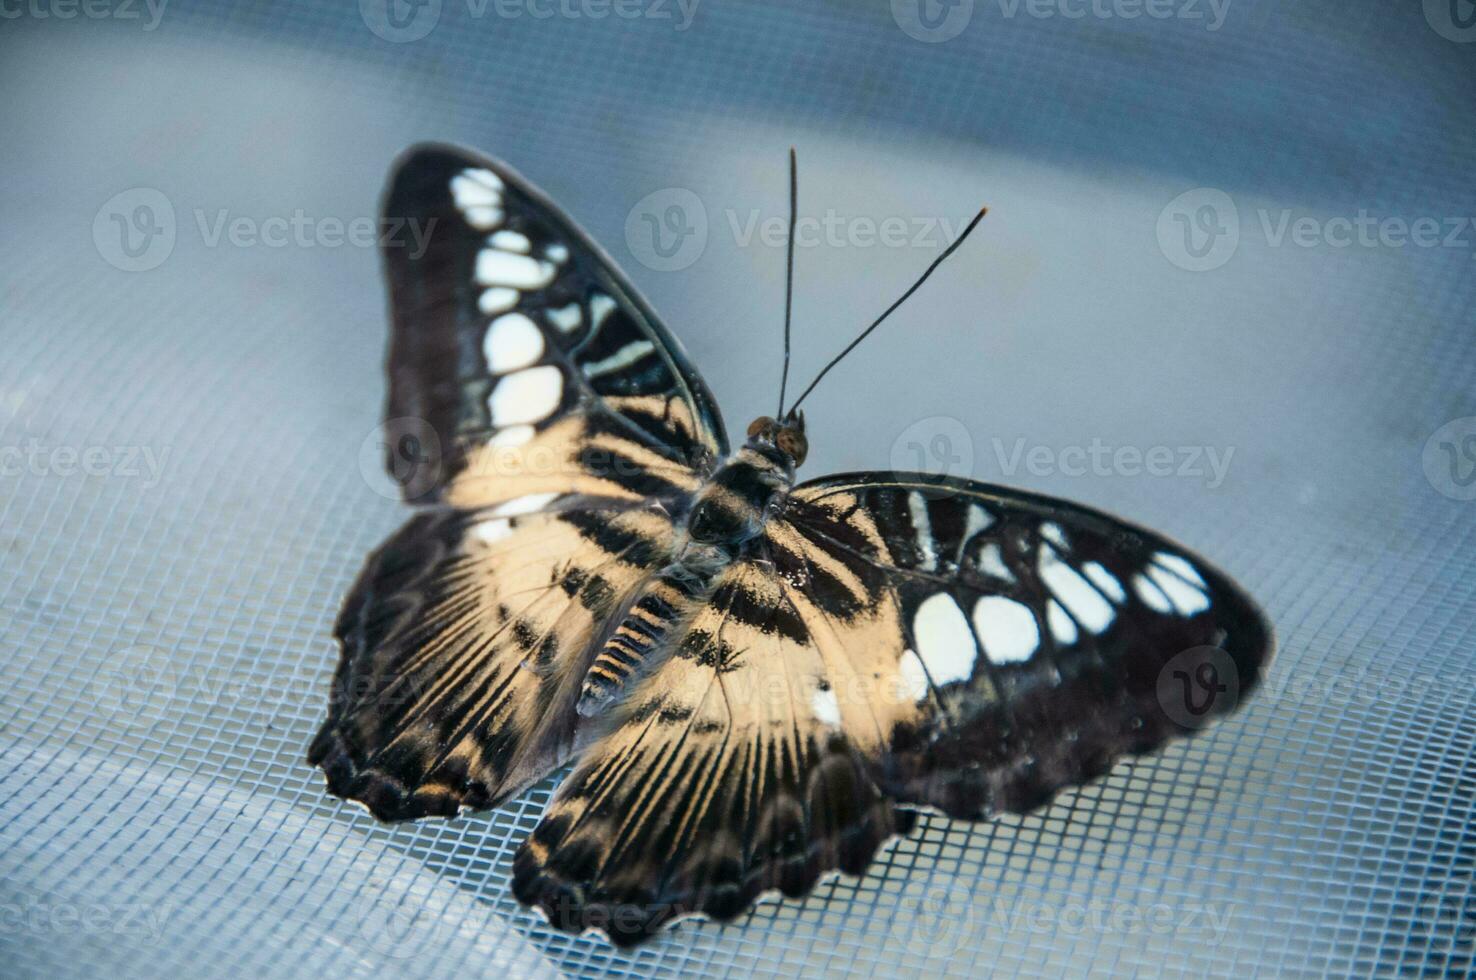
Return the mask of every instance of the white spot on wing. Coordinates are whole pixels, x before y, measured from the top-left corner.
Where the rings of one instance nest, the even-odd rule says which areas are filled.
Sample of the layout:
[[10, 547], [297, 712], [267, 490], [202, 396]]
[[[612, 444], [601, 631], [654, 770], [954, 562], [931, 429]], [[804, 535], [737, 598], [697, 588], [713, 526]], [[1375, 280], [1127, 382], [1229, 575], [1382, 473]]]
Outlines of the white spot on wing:
[[1014, 582], [1015, 578], [1003, 561], [1002, 554], [999, 544], [995, 542], [991, 542], [982, 548], [978, 560], [979, 569], [985, 573], [1008, 582]]
[[546, 365], [527, 369], [502, 377], [493, 390], [489, 401], [492, 423], [497, 426], [526, 424], [544, 419], [557, 409], [562, 399], [563, 379], [558, 367]]
[[1098, 562], [1093, 561], [1086, 564], [1082, 567], [1090, 581], [1114, 602], [1121, 603], [1126, 600], [1126, 594], [1119, 580]]
[[567, 247], [560, 243], [554, 243], [547, 247], [545, 251], [545, 256], [551, 261], [557, 264], [561, 264], [567, 261], [569, 255]]
[[986, 655], [991, 662], [998, 665], [1023, 662], [1031, 657], [1039, 645], [1039, 631], [1033, 613], [1023, 604], [1002, 596], [983, 596], [976, 602], [973, 612], [973, 623]]
[[540, 511], [559, 496], [557, 492], [549, 493], [531, 494], [509, 500], [495, 507], [492, 512], [500, 516], [513, 516], [532, 513]]
[[474, 536], [480, 541], [487, 544], [492, 544], [509, 536], [512, 532], [511, 522], [504, 518], [481, 521], [473, 529]]
[[480, 231], [486, 231], [496, 227], [502, 222], [503, 212], [500, 208], [488, 205], [476, 205], [463, 210], [463, 216], [469, 225]]
[[603, 321], [616, 307], [615, 300], [604, 294], [597, 294], [590, 299], [590, 311], [593, 327], [596, 331], [603, 325]]
[[929, 687], [927, 675], [920, 660], [915, 652], [909, 649], [903, 652], [898, 662], [900, 693], [919, 703], [928, 697]]
[[1039, 532], [1042, 538], [1063, 551], [1069, 549], [1064, 533], [1059, 525], [1054, 522], [1045, 522], [1040, 527]]
[[492, 447], [503, 448], [514, 448], [524, 445], [532, 439], [535, 433], [534, 427], [530, 425], [513, 425], [502, 429], [493, 436], [489, 443]]
[[502, 180], [491, 170], [484, 168], [467, 168], [461, 173], [468, 179], [482, 184], [487, 187], [500, 191], [504, 186]]
[[1158, 586], [1141, 574], [1136, 574], [1132, 582], [1135, 591], [1143, 602], [1148, 606], [1158, 612], [1166, 614], [1173, 610], [1173, 606], [1170, 600]]
[[1147, 575], [1167, 597], [1177, 611], [1184, 616], [1191, 616], [1208, 608], [1210, 604], [1208, 597], [1202, 592], [1171, 573], [1157, 566], [1149, 566]]
[[971, 538], [976, 534], [990, 527], [994, 521], [993, 515], [976, 503], [969, 506], [964, 535], [964, 540]]
[[475, 275], [478, 282], [485, 286], [501, 286], [524, 290], [542, 288], [552, 281], [555, 271], [552, 265], [529, 257], [490, 247], [479, 250], [477, 257]]
[[655, 348], [649, 340], [638, 340], [630, 343], [615, 353], [601, 360], [584, 365], [583, 370], [587, 377], [593, 378], [621, 370], [638, 361]]
[[1203, 588], [1207, 588], [1207, 584], [1190, 562], [1180, 556], [1160, 551], [1154, 555], [1153, 561], [1184, 579], [1191, 584]]
[[1053, 637], [1059, 646], [1069, 646], [1075, 643], [1079, 635], [1075, 624], [1058, 601], [1051, 600], [1047, 609], [1047, 623]]
[[972, 676], [977, 648], [966, 617], [953, 598], [945, 593], [936, 593], [920, 603], [913, 622], [913, 632], [916, 639], [920, 659], [933, 683], [939, 685], [965, 680]]
[[[466, 170], [451, 179], [450, 188], [455, 205], [462, 210], [480, 206], [500, 206], [502, 200], [501, 191], [501, 182], [487, 170], [478, 171]], [[490, 182], [485, 177], [491, 177]]]
[[552, 324], [565, 334], [577, 329], [582, 323], [582, 309], [578, 303], [572, 303], [564, 307], [546, 310], [546, 315]]
[[502, 250], [527, 254], [530, 250], [531, 244], [525, 235], [511, 230], [501, 230], [492, 235], [490, 239], [490, 244]]
[[833, 690], [817, 690], [813, 694], [811, 700], [811, 708], [816, 717], [822, 724], [834, 727], [839, 727], [841, 723], [841, 716], [836, 696]]
[[492, 322], [484, 338], [483, 350], [490, 371], [495, 374], [502, 374], [518, 369], [527, 367], [537, 362], [544, 350], [543, 334], [527, 316], [520, 312], [511, 312], [501, 316]]
[[478, 306], [481, 312], [491, 315], [511, 310], [517, 303], [520, 295], [518, 290], [505, 287], [494, 287], [484, 290], [481, 294], [478, 301]]
[[926, 567], [936, 569], [938, 562], [926, 499], [917, 491], [908, 492], [908, 507], [918, 549]]
[[1038, 570], [1041, 578], [1053, 594], [1082, 626], [1094, 633], [1101, 633], [1115, 618], [1115, 611], [1105, 598], [1074, 569], [1060, 560], [1048, 546], [1039, 550]]
[[964, 531], [959, 540], [954, 562], [957, 565], [962, 565], [970, 542], [978, 533], [984, 530], [993, 523], [993, 516], [978, 505], [972, 503], [968, 507]]

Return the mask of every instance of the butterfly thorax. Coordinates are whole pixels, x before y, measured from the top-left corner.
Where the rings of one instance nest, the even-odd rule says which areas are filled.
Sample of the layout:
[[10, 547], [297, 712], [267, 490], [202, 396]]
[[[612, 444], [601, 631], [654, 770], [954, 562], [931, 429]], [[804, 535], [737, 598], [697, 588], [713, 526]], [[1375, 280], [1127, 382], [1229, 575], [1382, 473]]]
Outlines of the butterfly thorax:
[[666, 655], [667, 641], [705, 603], [717, 578], [761, 539], [766, 524], [794, 484], [795, 460], [769, 441], [751, 437], [750, 442], [717, 468], [692, 497], [672, 561], [643, 585], [628, 604], [588, 670], [581, 691], [579, 713], [592, 716], [614, 699], [640, 674], [656, 665]]

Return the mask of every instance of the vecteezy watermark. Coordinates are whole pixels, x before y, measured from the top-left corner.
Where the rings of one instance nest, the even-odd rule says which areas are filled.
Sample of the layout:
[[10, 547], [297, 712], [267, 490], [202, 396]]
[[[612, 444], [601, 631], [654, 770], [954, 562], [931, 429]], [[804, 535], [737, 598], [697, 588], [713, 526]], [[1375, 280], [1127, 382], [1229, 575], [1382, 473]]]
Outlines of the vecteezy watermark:
[[422, 898], [402, 894], [387, 887], [387, 883], [370, 881], [369, 887], [361, 888], [357, 912], [357, 923], [360, 936], [373, 951], [387, 957], [399, 959], [419, 955], [457, 929], [446, 921], [444, 909], [430, 910]]
[[1197, 188], [1178, 195], [1164, 207], [1157, 218], [1156, 233], [1161, 253], [1176, 267], [1200, 273], [1221, 267], [1232, 258], [1245, 238], [1256, 233], [1267, 248], [1346, 249], [1449, 248], [1467, 250], [1476, 259], [1476, 216], [1418, 216], [1378, 215], [1361, 208], [1355, 214], [1326, 216], [1300, 213], [1291, 208], [1256, 208], [1254, 223], [1245, 224], [1232, 197], [1216, 188]]
[[1157, 221], [1156, 233], [1161, 252], [1174, 264], [1189, 271], [1207, 271], [1224, 265], [1234, 254], [1239, 245], [1240, 223], [1238, 211], [1232, 199], [1222, 191], [1211, 188], [1200, 188], [1180, 194], [1162, 210]]
[[1423, 470], [1430, 485], [1441, 494], [1452, 499], [1464, 501], [1476, 500], [1476, 415], [1451, 420], [1435, 431], [1426, 442], [1422, 454]]
[[165, 12], [168, 0], [0, 0], [0, 20], [30, 19], [35, 20], [72, 20], [79, 17], [90, 20], [116, 20], [127, 21], [144, 20], [143, 30], [152, 31], [157, 28]]
[[1430, 27], [1442, 37], [1458, 43], [1469, 43], [1476, 42], [1476, 0], [1423, 0], [1423, 7], [1425, 18]]
[[889, 941], [913, 956], [925, 959], [948, 958], [973, 945], [980, 936], [1023, 935], [1080, 936], [1089, 934], [1170, 935], [1192, 938], [1211, 949], [1222, 943], [1230, 925], [1234, 908], [1228, 904], [1144, 902], [1101, 899], [1046, 901], [987, 894], [969, 888], [956, 876], [939, 872], [903, 890], [889, 923]]
[[928, 43], [938, 43], [953, 39], [964, 31], [973, 17], [975, 0], [890, 0], [892, 16], [897, 25], [910, 37]]
[[[698, 195], [687, 188], [666, 188], [644, 196], [628, 213], [624, 227], [627, 246], [638, 261], [655, 271], [675, 271], [689, 267], [703, 255], [713, 229], [706, 206]], [[832, 208], [819, 215], [799, 215], [794, 222], [795, 248], [916, 248], [936, 252], [953, 242], [968, 224], [968, 219], [953, 220], [945, 216], [843, 214]], [[766, 215], [756, 208], [743, 211], [727, 207], [717, 225], [738, 248], [762, 247], [781, 250], [787, 247], [790, 233], [788, 216]]]
[[[228, 208], [192, 208], [190, 224], [204, 248], [360, 248], [405, 248], [412, 259], [423, 255], [436, 228], [437, 219], [400, 218], [359, 216], [311, 215], [299, 208], [289, 213], [262, 217], [235, 213]], [[99, 254], [106, 262], [123, 271], [142, 272], [158, 267], [172, 255], [180, 230], [173, 203], [158, 189], [141, 187], [121, 192], [104, 203], [93, 219], [93, 240]]]
[[[966, 426], [958, 419], [946, 416], [936, 416], [921, 419], [908, 425], [893, 441], [889, 461], [895, 472], [915, 472], [942, 479], [967, 478], [974, 472], [974, 447], [972, 437]], [[940, 485], [935, 492], [940, 495], [948, 492], [947, 485]]]
[[[796, 248], [911, 248], [938, 250], [953, 242], [968, 224], [968, 219], [956, 220], [943, 216], [877, 216], [841, 214], [832, 207], [819, 216], [801, 215], [795, 220], [794, 237]], [[755, 243], [770, 248], [785, 248], [788, 241], [788, 218], [777, 216], [763, 217], [757, 208], [740, 215], [734, 208], [724, 211], [734, 242], [743, 249]]]
[[[110, 649], [99, 661], [86, 682], [84, 694], [88, 712], [116, 731], [149, 731], [186, 709], [204, 711], [218, 718], [233, 717], [248, 725], [248, 718], [275, 719], [323, 696], [319, 680], [305, 675], [282, 678], [240, 668], [240, 664], [260, 660], [263, 651], [250, 647], [233, 651], [210, 651], [208, 656], [197, 649], [182, 649], [176, 644], [138, 642]], [[349, 704], [372, 698], [393, 707], [419, 702], [430, 688], [437, 674], [434, 669], [424, 672], [403, 672], [392, 686], [380, 678], [334, 680], [333, 696]]]
[[1224, 650], [1214, 646], [1199, 646], [1182, 651], [1170, 659], [1159, 672], [1157, 687], [1157, 699], [1166, 716], [1181, 728], [1193, 731], [1208, 725], [1212, 720], [1233, 710], [1240, 697], [1239, 673], [1232, 657]]
[[[1037, 20], [1174, 20], [1182, 23], [1201, 24], [1209, 31], [1218, 31], [1226, 20], [1231, 0], [993, 0], [1001, 19], [1014, 20], [1022, 17]], [[901, 29], [916, 40], [932, 43], [947, 41], [961, 34], [973, 18], [976, 0], [889, 0], [893, 17]]]
[[1202, 480], [1208, 489], [1219, 489], [1227, 476], [1235, 448], [1200, 445], [1156, 445], [1145, 447], [1130, 445], [1113, 445], [1095, 437], [1086, 445], [1049, 446], [1041, 444], [1030, 445], [1023, 436], [1008, 444], [999, 436], [991, 439], [994, 460], [1002, 476], [1010, 478], [1022, 470], [1034, 477], [1142, 477]]
[[1446, 975], [1461, 975], [1463, 967], [1469, 969], [1476, 954], [1476, 879], [1469, 874], [1454, 873], [1442, 880], [1428, 882], [1423, 889], [1422, 899], [1411, 923], [1409, 939], [1418, 942], [1430, 958], [1425, 962], [1444, 966]]
[[108, 263], [121, 270], [131, 272], [147, 271], [160, 265], [172, 254], [177, 233], [175, 212], [172, 203], [163, 193], [153, 188], [139, 187], [123, 191], [113, 196], [100, 207], [94, 218], [92, 231], [94, 243], [99, 253]]
[[34, 937], [85, 934], [98, 936], [137, 939], [153, 945], [162, 939], [164, 924], [172, 911], [172, 906], [140, 903], [49, 901], [38, 897], [0, 900], [0, 936], [28, 935]]
[[439, 486], [444, 475], [441, 439], [427, 420], [413, 417], [403, 417], [388, 420], [371, 430], [360, 444], [359, 465], [361, 474], [372, 489], [382, 496], [393, 499], [416, 500]]
[[990, 454], [978, 459], [970, 432], [960, 420], [945, 416], [934, 416], [911, 423], [892, 441], [890, 464], [895, 472], [918, 472], [933, 477], [972, 478], [981, 467], [975, 464], [991, 462], [998, 475], [1009, 480], [1023, 473], [1035, 478], [1076, 477], [1176, 478], [1202, 481], [1208, 489], [1218, 489], [1226, 479], [1235, 451], [1235, 446], [1184, 445], [1115, 445], [1095, 436], [1088, 443], [1057, 446], [1029, 442], [1024, 436], [1009, 440], [996, 436], [990, 439]]
[[693, 191], [683, 188], [665, 188], [646, 195], [628, 213], [625, 224], [625, 239], [631, 253], [644, 265], [656, 271], [676, 271], [689, 267], [704, 253], [707, 244], [709, 227], [707, 211], [701, 199]]
[[[600, 21], [612, 18], [623, 21], [641, 20], [670, 24], [678, 32], [689, 29], [695, 17], [700, 0], [463, 0], [468, 18], [479, 20], [489, 16], [502, 20], [583, 20]], [[393, 43], [413, 42], [426, 37], [439, 23], [443, 9], [443, 0], [359, 0], [360, 16], [364, 23], [376, 36]]]
[[106, 445], [47, 445], [37, 438], [33, 437], [18, 445], [0, 445], [0, 478], [15, 478], [23, 475], [69, 478], [73, 477], [141, 480], [143, 489], [151, 489], [159, 483], [171, 451], [170, 446]]

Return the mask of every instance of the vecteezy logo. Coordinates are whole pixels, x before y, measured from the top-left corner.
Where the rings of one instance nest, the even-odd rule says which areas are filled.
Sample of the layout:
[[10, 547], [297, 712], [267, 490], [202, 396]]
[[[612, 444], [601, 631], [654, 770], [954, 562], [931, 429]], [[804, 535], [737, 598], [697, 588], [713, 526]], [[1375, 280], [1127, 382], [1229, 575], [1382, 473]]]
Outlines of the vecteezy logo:
[[375, 492], [388, 498], [414, 500], [436, 487], [442, 478], [443, 463], [440, 440], [436, 431], [426, 420], [412, 417], [389, 419], [369, 433], [362, 442], [359, 453], [360, 473]]
[[443, 921], [441, 912], [431, 910], [413, 896], [403, 895], [372, 879], [369, 884], [377, 886], [362, 888], [358, 912], [359, 934], [373, 951], [388, 957], [402, 959], [420, 954], [434, 945], [448, 926]]
[[176, 238], [176, 220], [172, 204], [163, 193], [153, 188], [140, 187], [120, 192], [105, 202], [95, 215], [92, 231], [95, 247], [104, 260], [120, 270], [131, 272], [147, 271], [161, 265], [172, 253]]
[[1467, 43], [1476, 42], [1476, 0], [1424, 0], [1423, 6], [1425, 17], [1431, 28], [1446, 39], [1459, 43]]
[[1423, 468], [1428, 482], [1441, 494], [1453, 499], [1465, 501], [1476, 500], [1476, 415], [1453, 420], [1440, 427], [1426, 442], [1422, 455]]
[[109, 653], [101, 660], [88, 685], [88, 701], [92, 712], [115, 728], [146, 727], [167, 716], [172, 704], [180, 694], [180, 679], [167, 652], [146, 644], [135, 644]]
[[[893, 442], [890, 457], [891, 467], [898, 472], [922, 472], [930, 475], [950, 477], [968, 477], [973, 473], [974, 448], [971, 436], [966, 426], [959, 419], [943, 416], [920, 419], [903, 430]], [[952, 491], [941, 487], [936, 491], [923, 491], [928, 494], [945, 495]]]
[[438, 24], [443, 0], [359, 0], [361, 19], [372, 32], [384, 40], [394, 43], [406, 43], [424, 38]]
[[708, 216], [700, 199], [693, 191], [683, 188], [666, 188], [645, 196], [629, 212], [625, 224], [625, 238], [631, 252], [641, 263], [656, 271], [676, 271], [692, 265], [704, 252], [708, 236]]
[[1184, 729], [1199, 729], [1234, 707], [1239, 697], [1239, 675], [1235, 662], [1225, 650], [1213, 646], [1199, 646], [1183, 651], [1171, 659], [1160, 671], [1157, 687], [1158, 700], [1168, 718]]
[[1213, 188], [1198, 188], [1179, 195], [1164, 208], [1158, 218], [1156, 232], [1161, 253], [1174, 265], [1189, 271], [1202, 272], [1223, 266], [1237, 250], [1240, 236], [1240, 221], [1237, 208], [1228, 194]]
[[906, 890], [899, 898], [889, 924], [890, 941], [912, 956], [922, 958], [948, 958], [971, 941], [976, 930], [974, 902], [968, 889], [954, 877], [940, 872]]
[[895, 22], [909, 36], [917, 40], [930, 43], [947, 41], [960, 35], [972, 19], [974, 0], [891, 0], [891, 9]]

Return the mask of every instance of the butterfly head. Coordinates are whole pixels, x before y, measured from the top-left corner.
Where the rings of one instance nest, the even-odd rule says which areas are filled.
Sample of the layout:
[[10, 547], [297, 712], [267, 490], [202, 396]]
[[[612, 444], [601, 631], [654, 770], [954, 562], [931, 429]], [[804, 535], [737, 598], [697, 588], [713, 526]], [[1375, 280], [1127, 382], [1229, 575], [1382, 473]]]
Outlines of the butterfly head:
[[805, 460], [808, 450], [808, 443], [805, 434], [804, 414], [791, 412], [782, 419], [764, 416], [755, 419], [748, 428], [748, 446], [767, 455], [778, 452], [791, 469], [799, 467]]

